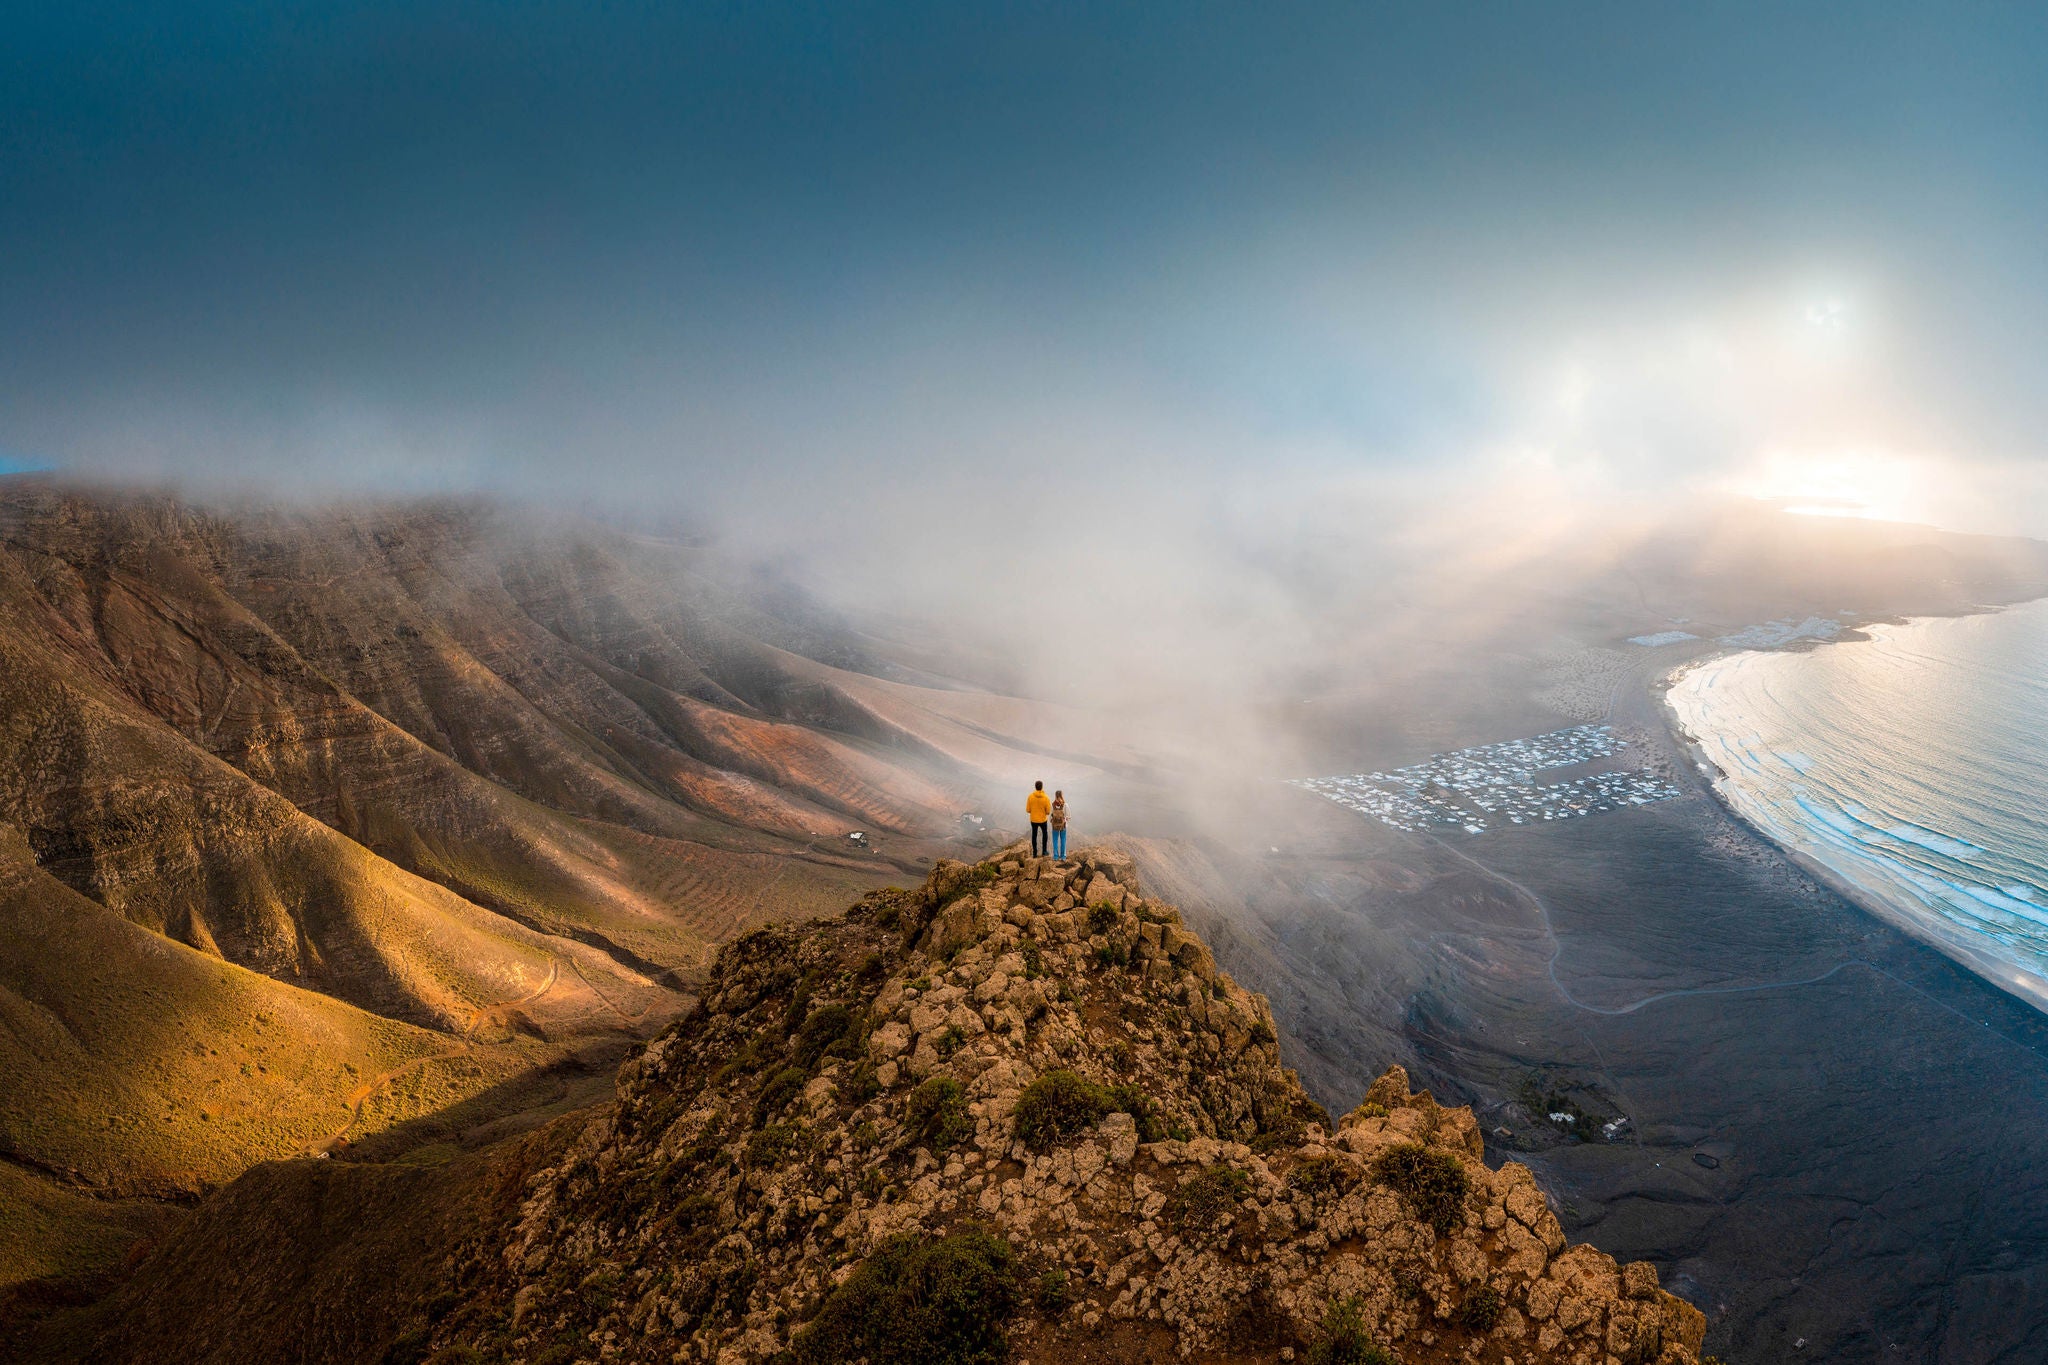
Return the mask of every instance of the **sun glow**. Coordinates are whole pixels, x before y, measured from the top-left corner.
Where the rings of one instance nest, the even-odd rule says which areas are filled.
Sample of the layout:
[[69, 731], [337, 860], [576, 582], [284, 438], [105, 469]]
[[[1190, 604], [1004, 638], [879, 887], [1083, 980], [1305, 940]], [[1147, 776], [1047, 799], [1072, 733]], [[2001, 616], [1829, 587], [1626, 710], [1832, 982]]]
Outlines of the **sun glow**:
[[1896, 520], [1915, 520], [1923, 486], [1922, 461], [1886, 452], [1773, 452], [1765, 455], [1748, 475], [1736, 481], [1736, 492], [1779, 505], [1793, 514]]

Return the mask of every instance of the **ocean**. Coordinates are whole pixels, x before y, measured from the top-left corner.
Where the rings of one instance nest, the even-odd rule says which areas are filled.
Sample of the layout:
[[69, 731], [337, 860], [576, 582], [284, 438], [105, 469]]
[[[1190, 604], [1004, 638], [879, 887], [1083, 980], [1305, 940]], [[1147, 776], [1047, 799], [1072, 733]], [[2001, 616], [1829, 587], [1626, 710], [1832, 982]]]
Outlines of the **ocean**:
[[1720, 773], [1714, 783], [1732, 809], [1779, 844], [1819, 867], [1866, 908], [1948, 953], [1979, 974], [2048, 1011], [2048, 600], [1979, 615], [1868, 627], [1869, 640], [1833, 643], [1802, 651], [1751, 651], [1708, 660], [1684, 671], [1667, 695], [1677, 719]]

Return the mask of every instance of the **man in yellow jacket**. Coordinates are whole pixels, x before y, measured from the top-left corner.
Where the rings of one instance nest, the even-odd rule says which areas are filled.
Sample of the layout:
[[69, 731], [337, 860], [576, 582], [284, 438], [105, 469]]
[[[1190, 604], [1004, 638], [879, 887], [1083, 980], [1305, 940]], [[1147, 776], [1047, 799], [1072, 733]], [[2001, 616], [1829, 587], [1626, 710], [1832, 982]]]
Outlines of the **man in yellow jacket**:
[[1050, 840], [1048, 824], [1051, 808], [1050, 798], [1045, 794], [1043, 781], [1034, 783], [1034, 790], [1027, 796], [1026, 811], [1030, 823], [1032, 857], [1050, 853]]

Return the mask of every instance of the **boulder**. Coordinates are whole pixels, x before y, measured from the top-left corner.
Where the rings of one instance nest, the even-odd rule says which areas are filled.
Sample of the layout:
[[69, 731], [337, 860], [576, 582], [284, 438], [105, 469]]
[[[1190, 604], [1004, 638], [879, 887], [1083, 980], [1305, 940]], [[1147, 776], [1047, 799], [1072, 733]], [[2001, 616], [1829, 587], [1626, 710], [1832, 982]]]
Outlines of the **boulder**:
[[1099, 904], [1105, 904], [1117, 909], [1123, 908], [1126, 893], [1123, 887], [1104, 875], [1098, 873], [1088, 884], [1081, 898], [1084, 905], [1091, 908]]
[[1117, 1167], [1128, 1167], [1135, 1157], [1139, 1146], [1139, 1135], [1135, 1119], [1129, 1113], [1117, 1112], [1109, 1115], [1100, 1123], [1099, 1130], [1107, 1149], [1110, 1162]]
[[1123, 854], [1108, 850], [1097, 850], [1088, 861], [1089, 868], [1099, 875], [1134, 891], [1137, 889], [1138, 881], [1134, 862]]
[[868, 1047], [870, 1057], [878, 1062], [900, 1056], [909, 1048], [912, 1035], [911, 1029], [902, 1022], [892, 1020], [869, 1034]]
[[973, 876], [974, 870], [972, 865], [954, 859], [940, 858], [935, 863], [918, 898], [928, 907], [941, 905], [955, 897]]

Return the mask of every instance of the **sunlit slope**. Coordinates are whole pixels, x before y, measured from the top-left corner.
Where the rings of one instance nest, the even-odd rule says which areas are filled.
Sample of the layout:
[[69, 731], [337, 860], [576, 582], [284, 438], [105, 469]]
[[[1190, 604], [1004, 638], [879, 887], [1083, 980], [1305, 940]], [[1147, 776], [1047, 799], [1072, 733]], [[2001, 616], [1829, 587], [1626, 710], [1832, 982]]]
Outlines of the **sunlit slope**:
[[166, 939], [103, 909], [36, 869], [17, 829], [0, 829], [0, 1064], [9, 1080], [0, 1090], [0, 1145], [9, 1154], [119, 1193], [189, 1189], [232, 1177], [252, 1161], [286, 1155], [320, 1142], [347, 1125], [351, 1092], [367, 1081], [448, 1051], [450, 1039], [251, 972]]
[[120, 1262], [141, 1242], [157, 1235], [178, 1220], [180, 1210], [153, 1200], [98, 1197], [66, 1186], [39, 1173], [7, 1163], [0, 1163], [0, 1286], [84, 1272]]
[[[465, 1028], [477, 1011], [532, 992], [573, 946], [543, 936], [394, 865], [148, 719], [135, 717], [87, 681], [59, 678], [47, 654], [0, 637], [0, 745], [12, 760], [0, 767], [0, 818], [14, 828], [17, 851], [84, 898], [195, 949], [400, 1019], [453, 1031]], [[630, 975], [599, 953], [585, 952], [593, 971]]]

